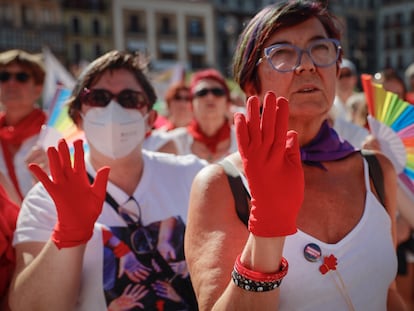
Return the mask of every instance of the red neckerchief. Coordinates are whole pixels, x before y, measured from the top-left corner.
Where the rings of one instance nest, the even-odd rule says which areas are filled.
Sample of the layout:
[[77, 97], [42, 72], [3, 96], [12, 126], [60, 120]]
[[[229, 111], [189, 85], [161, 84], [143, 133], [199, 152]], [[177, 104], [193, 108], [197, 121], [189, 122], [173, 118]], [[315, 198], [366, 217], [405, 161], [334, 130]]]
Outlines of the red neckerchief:
[[169, 120], [167, 120], [163, 126], [163, 127], [165, 130], [166, 131], [170, 131], [176, 128], [176, 126]]
[[198, 141], [206, 145], [207, 148], [213, 153], [215, 154], [218, 143], [230, 138], [230, 127], [229, 122], [225, 121], [222, 127], [212, 136], [206, 136], [206, 134], [202, 132], [201, 128], [200, 128], [198, 123], [193, 119], [187, 127], [188, 131], [195, 141]]
[[14, 150], [18, 150], [23, 142], [27, 139], [39, 133], [43, 124], [46, 122], [46, 114], [41, 109], [34, 109], [31, 113], [22, 120], [16, 126], [7, 126], [5, 118], [5, 113], [0, 114], [0, 140], [4, 157], [7, 167], [9, 176], [20, 197], [23, 198], [18, 183], [13, 162], [14, 157], [14, 153], [11, 152], [10, 147]]
[[18, 216], [19, 208], [16, 204], [10, 201], [5, 191], [0, 184], [0, 215], [2, 215], [0, 218], [0, 297], [4, 297], [6, 293], [12, 277], [12, 272], [15, 267], [15, 254], [14, 249], [12, 245], [13, 233], [15, 231], [17, 216]]

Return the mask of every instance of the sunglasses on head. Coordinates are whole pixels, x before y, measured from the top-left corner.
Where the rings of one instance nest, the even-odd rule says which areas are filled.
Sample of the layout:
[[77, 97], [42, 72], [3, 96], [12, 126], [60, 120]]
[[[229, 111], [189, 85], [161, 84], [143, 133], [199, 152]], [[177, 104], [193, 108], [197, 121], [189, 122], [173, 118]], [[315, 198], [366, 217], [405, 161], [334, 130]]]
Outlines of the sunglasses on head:
[[122, 107], [130, 109], [140, 109], [148, 105], [148, 101], [142, 92], [132, 90], [128, 89], [123, 90], [117, 94], [114, 94], [107, 90], [103, 89], [92, 89], [84, 88], [80, 96], [81, 102], [89, 106], [94, 107], [106, 107], [114, 97], [118, 104], [119, 103]]
[[204, 88], [199, 90], [194, 93], [194, 96], [197, 97], [203, 97], [207, 95], [207, 94], [211, 92], [214, 96], [219, 97], [224, 96], [226, 93], [224, 89], [220, 88], [216, 87], [218, 88], [210, 88], [212, 89]]
[[26, 82], [30, 79], [30, 75], [29, 74], [25, 72], [21, 72], [13, 73], [6, 71], [1, 71], [0, 74], [0, 82], [7, 82], [14, 77], [15, 80], [22, 83]]

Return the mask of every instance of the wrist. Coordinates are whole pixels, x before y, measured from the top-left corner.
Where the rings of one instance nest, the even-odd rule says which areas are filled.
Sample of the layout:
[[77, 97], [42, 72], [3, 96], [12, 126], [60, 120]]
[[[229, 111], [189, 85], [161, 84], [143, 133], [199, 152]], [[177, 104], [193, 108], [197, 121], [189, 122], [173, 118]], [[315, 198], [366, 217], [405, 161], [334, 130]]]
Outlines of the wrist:
[[283, 250], [285, 241], [285, 237], [277, 237], [265, 238], [257, 236], [251, 233], [249, 236], [244, 249], [241, 255], [241, 261], [243, 265], [250, 269], [266, 273], [270, 273], [279, 270], [279, 264], [282, 258]]
[[286, 259], [282, 257], [280, 264], [280, 268], [275, 272], [269, 273], [265, 273], [257, 271], [250, 269], [243, 265], [240, 259], [241, 256], [239, 255], [236, 260], [232, 274], [232, 279], [235, 285], [245, 290], [255, 292], [263, 292], [273, 290], [279, 287], [283, 279], [286, 275], [288, 271], [288, 263]]

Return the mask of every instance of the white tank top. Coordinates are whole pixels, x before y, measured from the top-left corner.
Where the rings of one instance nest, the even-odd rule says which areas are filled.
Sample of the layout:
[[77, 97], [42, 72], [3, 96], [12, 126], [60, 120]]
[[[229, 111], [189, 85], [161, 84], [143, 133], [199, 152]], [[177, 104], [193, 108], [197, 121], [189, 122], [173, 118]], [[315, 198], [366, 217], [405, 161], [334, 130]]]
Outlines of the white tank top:
[[[377, 311], [386, 310], [387, 293], [391, 282], [395, 279], [397, 271], [397, 259], [391, 235], [391, 221], [386, 210], [378, 201], [370, 189], [368, 166], [364, 159], [364, 168], [365, 182], [367, 190], [365, 208], [363, 215], [359, 222], [347, 236], [337, 243], [333, 244], [327, 244], [299, 230], [296, 234], [286, 237], [284, 249], [284, 255], [289, 263], [289, 270], [281, 285], [279, 310], [312, 310], [317, 311], [332, 310], [336, 311], [351, 310], [345, 296], [348, 295], [355, 310], [368, 311]], [[332, 254], [338, 259], [337, 272], [331, 271], [324, 275], [318, 270], [322, 263], [322, 258]], [[315, 243], [320, 247], [322, 254], [321, 259], [316, 262], [308, 261], [304, 255], [304, 249], [310, 243]], [[344, 281], [342, 286], [340, 278]]]

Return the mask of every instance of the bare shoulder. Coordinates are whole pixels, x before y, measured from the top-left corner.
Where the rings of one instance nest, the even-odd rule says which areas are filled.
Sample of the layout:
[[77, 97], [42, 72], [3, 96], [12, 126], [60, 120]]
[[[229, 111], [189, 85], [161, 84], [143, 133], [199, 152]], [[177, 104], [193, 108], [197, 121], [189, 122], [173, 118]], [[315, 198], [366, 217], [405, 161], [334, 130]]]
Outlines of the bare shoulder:
[[222, 166], [217, 164], [210, 164], [201, 170], [194, 179], [191, 192], [185, 239], [185, 253], [194, 288], [200, 305], [200, 309], [209, 310], [224, 290], [230, 280], [222, 276], [230, 276], [235, 258], [241, 251], [248, 236], [248, 230], [236, 215], [234, 201], [226, 175]]
[[229, 185], [228, 178], [223, 167], [219, 164], [210, 164], [203, 168], [196, 176], [193, 182], [190, 197], [190, 217], [203, 217], [203, 225], [207, 226], [210, 218], [212, 221], [211, 226], [220, 226], [221, 221], [217, 221], [217, 218], [224, 220], [225, 218], [227, 225], [233, 223], [238, 224], [239, 221], [236, 214], [235, 209], [233, 196]]
[[397, 174], [393, 165], [389, 158], [385, 156], [382, 152], [378, 151], [372, 151], [376, 157], [381, 167], [383, 176], [384, 183], [385, 197], [385, 206], [388, 212], [393, 216], [396, 210], [396, 203], [397, 181]]

